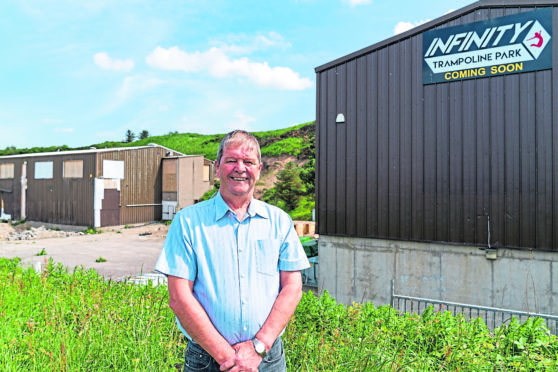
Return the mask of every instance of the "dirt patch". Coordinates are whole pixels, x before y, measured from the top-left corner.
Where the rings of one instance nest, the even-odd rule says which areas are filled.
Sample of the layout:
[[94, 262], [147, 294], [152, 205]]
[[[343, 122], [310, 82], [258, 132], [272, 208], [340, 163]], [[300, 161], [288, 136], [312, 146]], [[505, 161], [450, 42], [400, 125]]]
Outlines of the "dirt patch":
[[[39, 231], [35, 239], [27, 240], [9, 241], [3, 237], [20, 229], [27, 232], [27, 226], [13, 228], [7, 224], [0, 224], [0, 228], [3, 233], [0, 243], [0, 257], [12, 258], [17, 257], [21, 258], [23, 267], [41, 265], [43, 268], [49, 259], [61, 263], [71, 270], [78, 265], [88, 269], [93, 269], [105, 277], [118, 280], [143, 273], [152, 273], [161, 249], [169, 227], [164, 224], [156, 223], [128, 227], [120, 226], [101, 229], [103, 233], [97, 234], [80, 234], [70, 231], [76, 227], [67, 227], [69, 231], [65, 232], [74, 234], [66, 237], [53, 237], [53, 233], [58, 233], [65, 230], [55, 231], [30, 227]], [[96, 262], [101, 256], [107, 262]]]
[[0, 223], [0, 241], [2, 240], [6, 240], [9, 235], [15, 231], [13, 227], [8, 223]]
[[266, 157], [262, 158], [262, 169], [260, 179], [256, 185], [254, 194], [255, 198], [260, 199], [266, 191], [272, 188], [275, 184], [277, 180], [277, 173], [284, 169], [285, 165], [289, 162], [295, 162], [300, 169], [304, 164], [308, 162], [308, 158], [300, 159], [296, 156], [290, 155], [281, 155], [274, 157]]

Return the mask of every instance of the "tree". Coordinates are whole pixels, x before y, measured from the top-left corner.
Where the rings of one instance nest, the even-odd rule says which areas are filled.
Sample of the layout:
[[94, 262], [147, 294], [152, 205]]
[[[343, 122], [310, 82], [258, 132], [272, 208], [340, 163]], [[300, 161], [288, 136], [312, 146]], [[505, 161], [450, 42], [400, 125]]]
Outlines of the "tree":
[[299, 205], [301, 196], [304, 194], [305, 190], [299, 175], [300, 171], [296, 163], [290, 162], [286, 164], [284, 169], [277, 174], [277, 181], [275, 185], [276, 193], [277, 198], [283, 201], [288, 212], [289, 211], [293, 210]]
[[300, 177], [302, 182], [306, 189], [306, 195], [313, 196], [315, 192], [315, 134], [309, 138], [310, 145], [308, 148], [308, 157], [309, 161], [304, 165], [300, 173]]
[[135, 133], [128, 129], [126, 132], [125, 136], [126, 136], [125, 142], [129, 143], [134, 141], [135, 137], [136, 137]]
[[306, 195], [313, 195], [315, 192], [315, 158], [310, 158], [308, 162], [304, 166], [300, 173], [300, 178], [304, 185], [306, 189]]
[[146, 130], [142, 130], [140, 133], [139, 138], [140, 140], [145, 139], [147, 139], [150, 135], [148, 131]]

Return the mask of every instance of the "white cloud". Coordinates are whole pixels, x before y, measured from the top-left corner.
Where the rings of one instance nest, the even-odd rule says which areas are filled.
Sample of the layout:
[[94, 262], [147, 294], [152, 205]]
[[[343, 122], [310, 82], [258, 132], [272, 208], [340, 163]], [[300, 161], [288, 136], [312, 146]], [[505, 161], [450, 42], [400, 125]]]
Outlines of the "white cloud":
[[393, 31], [395, 35], [402, 33], [422, 24], [429, 22], [430, 20], [426, 19], [428, 20], [422, 20], [414, 23], [402, 21], [397, 23]]
[[272, 31], [266, 34], [254, 35], [256, 36], [241, 34], [234, 34], [226, 36], [226, 41], [211, 41], [210, 43], [224, 52], [227, 52], [239, 54], [248, 54], [258, 50], [264, 50], [272, 47], [282, 49], [287, 49], [293, 46], [285, 40], [281, 34]]
[[114, 59], [110, 58], [106, 52], [100, 52], [95, 54], [93, 58], [96, 65], [104, 69], [111, 70], [127, 72], [131, 71], [134, 67], [134, 62], [130, 59], [122, 60]]
[[267, 62], [262, 63], [250, 61], [248, 58], [244, 57], [237, 59], [230, 59], [221, 48], [213, 47], [207, 51], [190, 53], [181, 50], [177, 47], [173, 47], [166, 49], [158, 46], [151, 54], [146, 57], [146, 61], [150, 66], [162, 69], [189, 72], [194, 72], [207, 71], [211, 75], [218, 78], [233, 77], [244, 77], [258, 85], [272, 87], [287, 90], [303, 90], [313, 86], [312, 80], [305, 78], [301, 78], [299, 74], [286, 67], [270, 67]]
[[246, 114], [242, 111], [236, 111], [234, 115], [234, 119], [224, 124], [226, 128], [230, 129], [231, 130], [241, 129], [242, 130], [251, 131], [252, 129], [249, 125], [249, 123], [257, 121], [256, 120], [256, 119]]
[[360, 5], [369, 4], [373, 1], [371, 0], [343, 0], [348, 3], [349, 3], [350, 6], [353, 7]]

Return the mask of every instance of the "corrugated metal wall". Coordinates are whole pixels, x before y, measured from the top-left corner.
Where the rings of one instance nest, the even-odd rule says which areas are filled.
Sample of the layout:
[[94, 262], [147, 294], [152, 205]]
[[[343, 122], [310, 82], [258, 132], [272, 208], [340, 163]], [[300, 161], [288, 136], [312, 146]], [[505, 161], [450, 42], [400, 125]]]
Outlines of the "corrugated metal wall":
[[103, 177], [103, 160], [115, 160], [124, 161], [124, 178], [121, 182], [121, 197], [120, 224], [142, 223], [141, 222], [161, 220], [162, 214], [162, 173], [161, 160], [165, 155], [165, 149], [158, 147], [151, 147], [129, 150], [123, 149], [112, 151], [98, 153], [97, 172], [99, 177]]
[[[27, 173], [28, 185], [26, 197], [26, 212], [27, 220], [86, 226], [93, 226], [93, 199], [94, 181], [93, 176], [95, 168], [95, 154], [73, 154], [71, 155], [57, 155], [26, 158], [27, 164]], [[63, 178], [63, 162], [69, 160], [83, 160], [83, 178]], [[35, 179], [35, 163], [40, 162], [49, 162], [52, 161], [53, 171], [51, 179]]]
[[21, 213], [19, 198], [20, 198], [21, 184], [21, 165], [24, 161], [20, 159], [14, 159], [6, 160], [0, 159], [0, 164], [14, 164], [14, 177], [11, 179], [0, 179], [0, 197], [4, 203], [4, 213], [10, 215], [13, 220], [18, 219]]
[[[558, 77], [550, 70], [431, 85], [422, 84], [422, 33], [393, 41], [317, 68], [317, 216], [319, 233], [329, 235], [382, 238], [401, 240], [446, 242], [487, 246], [489, 238], [491, 246], [549, 250], [558, 250], [558, 138]], [[513, 8], [474, 9], [437, 27], [448, 27], [536, 9], [519, 5]], [[558, 35], [553, 33], [553, 70], [558, 62]], [[346, 124], [335, 124], [337, 113], [345, 113]], [[554, 29], [557, 29], [558, 11], [553, 9]]]

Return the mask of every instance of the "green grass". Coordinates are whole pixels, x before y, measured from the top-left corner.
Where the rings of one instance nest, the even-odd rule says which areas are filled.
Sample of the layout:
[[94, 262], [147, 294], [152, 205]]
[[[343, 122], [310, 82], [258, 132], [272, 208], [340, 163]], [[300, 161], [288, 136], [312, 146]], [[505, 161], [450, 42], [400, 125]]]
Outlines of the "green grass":
[[313, 196], [305, 196], [301, 198], [299, 206], [293, 210], [288, 212], [293, 220], [302, 221], [312, 221], [312, 211], [315, 207], [315, 201]]
[[[93, 147], [100, 149], [126, 147], [145, 146], [151, 143], [155, 143], [188, 155], [202, 155], [211, 160], [215, 160], [219, 144], [226, 133], [219, 134], [205, 135], [190, 133], [171, 133], [165, 135], [153, 136], [146, 139], [134, 141], [129, 143], [123, 142], [108, 141], [88, 146], [73, 148], [64, 145], [62, 146], [40, 147], [21, 149], [10, 147], [0, 151], [0, 155], [6, 155], [30, 153], [75, 150], [84, 150]], [[302, 139], [294, 139], [290, 138], [282, 139], [277, 138], [278, 142], [272, 143], [268, 146], [262, 146], [262, 155], [267, 156], [285, 154], [297, 155], [303, 147], [307, 147], [311, 144], [304, 143]], [[308, 122], [285, 128], [276, 130], [257, 132], [252, 132], [260, 141], [260, 142], [283, 135], [291, 131], [299, 129], [315, 122]]]
[[310, 146], [308, 145], [303, 138], [287, 138], [278, 141], [270, 145], [265, 147], [261, 150], [262, 152], [262, 156], [276, 156], [284, 154], [291, 155], [300, 155], [302, 148]]
[[[0, 371], [175, 371], [183, 362], [185, 340], [176, 327], [174, 316], [168, 305], [168, 294], [165, 287], [144, 286], [106, 281], [93, 271], [76, 268], [71, 272], [50, 260], [43, 274], [21, 267], [19, 259], [0, 259]], [[400, 315], [390, 306], [375, 307], [371, 304], [345, 306], [338, 303], [326, 293], [320, 297], [305, 293], [283, 337], [289, 371], [478, 371], [482, 370], [513, 371], [557, 371], [558, 340], [550, 334], [539, 318], [520, 324], [513, 319], [510, 324], [491, 333], [481, 320], [467, 321], [462, 317], [430, 310], [421, 315]]]
[[47, 253], [45, 249], [46, 248], [42, 248], [42, 250], [36, 254], [34, 255], [37, 256], [43, 256], [47, 255]]
[[181, 362], [185, 343], [174, 323], [174, 316], [167, 306], [168, 298], [166, 289], [162, 287], [140, 286], [105, 281], [93, 271], [88, 271], [78, 268], [71, 272], [49, 261], [46, 271], [40, 276], [30, 269], [24, 270], [18, 264], [18, 259], [10, 260], [2, 258], [0, 264], [0, 371], [7, 371], [175, 371], [174, 365]]
[[82, 231], [85, 234], [101, 234], [103, 231], [100, 229], [99, 229], [92, 227], [88, 227], [86, 230]]
[[477, 371], [549, 371], [558, 369], [558, 341], [545, 327], [542, 319], [531, 319], [522, 324], [513, 319], [510, 324], [491, 333], [481, 319], [467, 321], [461, 315], [455, 316], [448, 312], [439, 313], [429, 309], [422, 316], [406, 314], [401, 316], [390, 306], [376, 307], [372, 304], [345, 306], [339, 304], [326, 293], [319, 298], [308, 294], [304, 295], [293, 319], [287, 327], [286, 338], [289, 371], [309, 370], [326, 371]]

